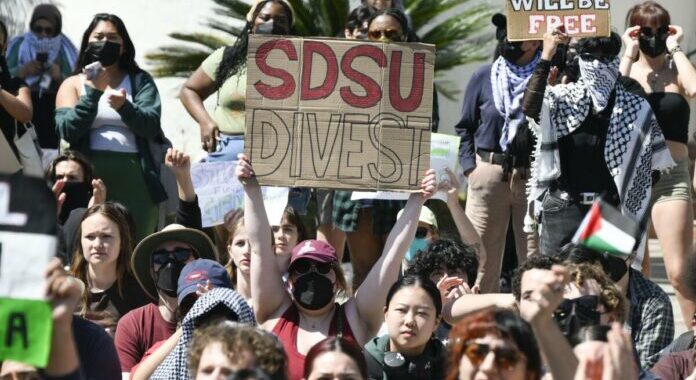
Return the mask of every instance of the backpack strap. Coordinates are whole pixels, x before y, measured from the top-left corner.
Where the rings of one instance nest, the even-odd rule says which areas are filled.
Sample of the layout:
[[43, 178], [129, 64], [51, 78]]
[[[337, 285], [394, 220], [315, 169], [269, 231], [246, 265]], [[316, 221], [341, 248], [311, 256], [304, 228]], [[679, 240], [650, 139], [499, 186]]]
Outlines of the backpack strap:
[[337, 313], [336, 318], [336, 337], [342, 340], [343, 336], [343, 324], [344, 320], [343, 309], [343, 305], [338, 303], [336, 309], [335, 313]]

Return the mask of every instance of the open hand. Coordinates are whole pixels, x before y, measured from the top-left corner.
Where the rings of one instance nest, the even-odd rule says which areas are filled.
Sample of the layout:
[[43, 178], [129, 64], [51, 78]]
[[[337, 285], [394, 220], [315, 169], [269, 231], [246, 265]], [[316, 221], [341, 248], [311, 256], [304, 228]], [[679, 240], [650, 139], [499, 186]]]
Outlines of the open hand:
[[635, 60], [638, 56], [639, 52], [639, 46], [640, 26], [634, 26], [627, 29], [624, 33], [622, 37], [622, 41], [625, 48], [624, 56], [628, 56]]
[[682, 27], [675, 25], [669, 25], [669, 34], [666, 40], [666, 46], [669, 51], [679, 45], [683, 41], [684, 33]]

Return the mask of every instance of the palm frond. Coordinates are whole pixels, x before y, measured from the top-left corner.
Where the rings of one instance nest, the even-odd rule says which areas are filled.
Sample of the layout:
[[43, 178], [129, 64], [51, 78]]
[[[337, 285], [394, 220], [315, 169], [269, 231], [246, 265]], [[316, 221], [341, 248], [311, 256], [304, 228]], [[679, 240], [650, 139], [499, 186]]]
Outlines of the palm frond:
[[251, 8], [250, 4], [244, 1], [240, 0], [212, 0], [216, 5], [214, 10], [216, 15], [227, 17], [245, 22], [247, 14]]

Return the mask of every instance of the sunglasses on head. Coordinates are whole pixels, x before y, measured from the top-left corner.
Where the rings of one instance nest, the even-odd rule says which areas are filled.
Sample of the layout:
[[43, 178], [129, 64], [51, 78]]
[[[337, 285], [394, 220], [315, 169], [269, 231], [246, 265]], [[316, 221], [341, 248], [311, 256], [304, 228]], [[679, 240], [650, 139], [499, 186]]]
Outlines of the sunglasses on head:
[[369, 31], [368, 34], [369, 38], [373, 40], [378, 40], [383, 36], [390, 40], [402, 40], [402, 33], [398, 30], [388, 29], [390, 30], [377, 30]]
[[316, 262], [316, 261], [304, 259], [305, 260], [299, 260], [292, 265], [292, 269], [294, 273], [301, 275], [306, 274], [311, 272], [309, 271], [314, 271], [320, 274], [327, 275], [332, 269], [331, 263]]
[[427, 227], [417, 227], [415, 237], [421, 239], [427, 238], [426, 237], [429, 231], [429, 228]]
[[55, 31], [56, 30], [52, 27], [45, 27], [39, 26], [35, 26], [30, 30], [36, 34], [42, 34], [53, 35]]
[[517, 364], [521, 357], [519, 352], [517, 349], [510, 347], [500, 347], [492, 348], [491, 345], [483, 343], [479, 343], [472, 341], [467, 341], [465, 345], [464, 353], [475, 366], [479, 366], [490, 352], [494, 352], [496, 366], [500, 369], [505, 370], [509, 370]]
[[193, 254], [193, 249], [189, 248], [185, 248], [177, 248], [172, 251], [169, 251], [165, 249], [157, 250], [152, 253], [152, 263], [158, 265], [163, 265], [170, 261], [170, 257], [171, 258], [178, 262], [184, 262], [188, 260]]

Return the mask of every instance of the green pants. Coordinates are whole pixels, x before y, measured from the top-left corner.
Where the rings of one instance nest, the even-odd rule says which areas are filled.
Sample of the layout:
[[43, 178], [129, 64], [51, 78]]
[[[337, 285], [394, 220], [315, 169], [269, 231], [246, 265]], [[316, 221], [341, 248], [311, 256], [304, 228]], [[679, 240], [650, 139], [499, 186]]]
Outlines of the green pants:
[[95, 168], [95, 176], [105, 182], [107, 193], [107, 200], [118, 202], [126, 206], [131, 213], [135, 222], [136, 232], [134, 239], [134, 245], [156, 230], [158, 219], [158, 207], [153, 201], [144, 179], [138, 154], [106, 151], [92, 151], [90, 159]]

